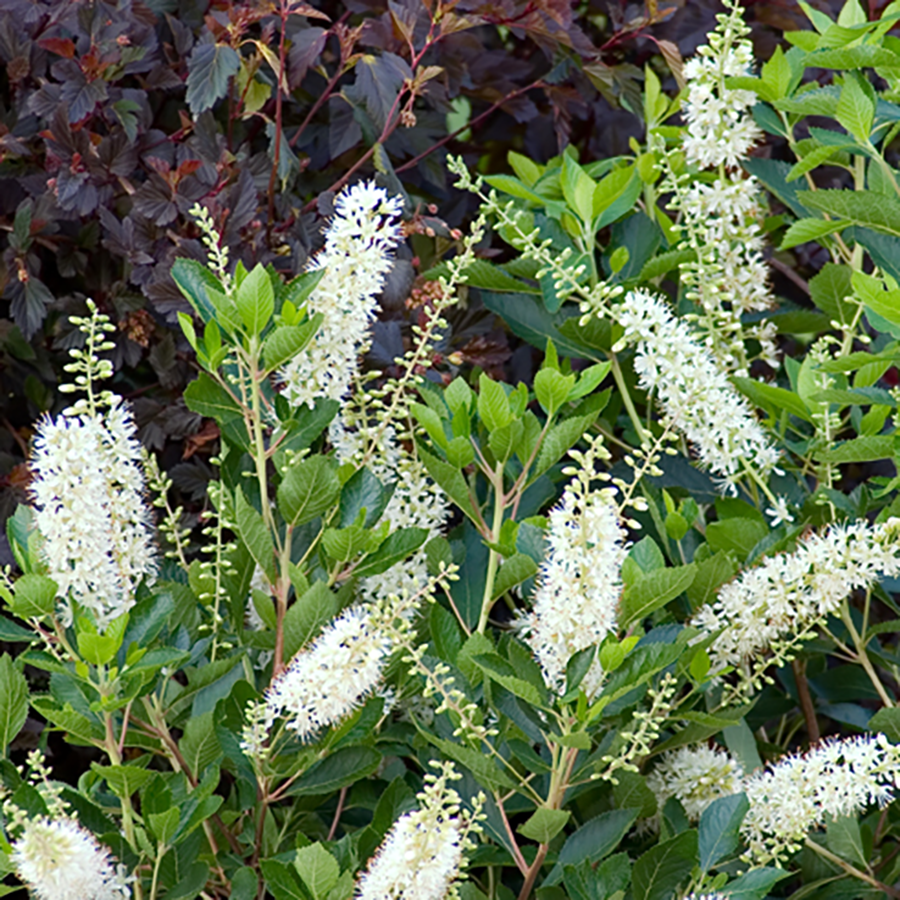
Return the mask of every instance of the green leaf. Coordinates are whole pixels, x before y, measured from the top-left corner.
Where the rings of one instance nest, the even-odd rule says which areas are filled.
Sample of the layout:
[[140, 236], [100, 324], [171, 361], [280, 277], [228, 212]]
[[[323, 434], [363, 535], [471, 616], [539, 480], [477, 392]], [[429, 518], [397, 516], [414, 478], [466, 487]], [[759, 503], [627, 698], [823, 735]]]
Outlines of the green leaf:
[[847, 220], [838, 222], [816, 218], [804, 218], [793, 223], [786, 232], [778, 249], [785, 250], [808, 242], [819, 241], [832, 234], [839, 233], [851, 224]]
[[339, 524], [341, 528], [355, 523], [365, 508], [364, 527], [369, 528], [375, 525], [383, 513], [393, 493], [393, 488], [386, 488], [368, 468], [362, 466], [345, 482], [341, 490]]
[[555, 369], [545, 367], [538, 372], [534, 379], [534, 389], [535, 395], [543, 410], [549, 416], [553, 416], [567, 402], [570, 393], [575, 385], [575, 375], [565, 376]]
[[594, 198], [597, 185], [594, 181], [570, 155], [566, 154], [563, 159], [563, 164], [560, 176], [560, 182], [564, 197], [570, 209], [575, 212], [585, 225], [590, 225], [594, 217]]
[[289, 468], [277, 490], [277, 503], [279, 511], [290, 526], [295, 527], [305, 524], [322, 515], [336, 505], [341, 491], [341, 484], [332, 462], [325, 457], [317, 455], [303, 459]]
[[382, 760], [382, 755], [375, 749], [363, 746], [352, 746], [339, 749], [314, 765], [289, 788], [285, 795], [304, 796], [328, 794], [363, 780], [376, 771]]
[[745, 718], [741, 718], [738, 722], [722, 729], [722, 735], [726, 745], [732, 756], [739, 761], [745, 772], [751, 772], [762, 767], [762, 763], [756, 743], [756, 739]]
[[808, 67], [845, 70], [867, 68], [895, 68], [900, 67], [900, 57], [885, 48], [869, 44], [862, 44], [852, 47], [846, 47], [818, 50], [807, 55], [803, 64]]
[[187, 386], [184, 395], [186, 404], [190, 410], [202, 416], [215, 419], [221, 425], [239, 418], [241, 414], [241, 408], [228, 392], [211, 378], [208, 374], [201, 372], [196, 379]]
[[[786, 178], [792, 168], [790, 163], [778, 160], [758, 158], [749, 158], [742, 161], [742, 168], [758, 179], [799, 218], [807, 217], [809, 213], [803, 204], [796, 184], [787, 182]], [[780, 101], [776, 105], [780, 106], [784, 101]]]
[[258, 263], [242, 280], [235, 294], [235, 304], [248, 333], [252, 336], [260, 335], [271, 319], [274, 309], [274, 289], [268, 272], [262, 264]]
[[823, 462], [837, 464], [855, 462], [869, 462], [892, 458], [894, 454], [894, 435], [875, 435], [860, 437], [839, 443], [818, 453], [815, 457]]
[[677, 269], [682, 265], [696, 261], [697, 255], [694, 249], [680, 249], [665, 252], [651, 258], [642, 268], [638, 280], [642, 282], [650, 281]]
[[33, 574], [26, 574], [19, 577], [13, 585], [13, 599], [10, 604], [10, 611], [22, 619], [37, 618], [51, 614], [55, 611], [58, 587], [55, 581], [45, 576]]
[[533, 186], [540, 177], [543, 171], [543, 167], [537, 164], [527, 157], [514, 151], [509, 151], [507, 155], [508, 162], [518, 177], [529, 186]]
[[870, 191], [833, 190], [798, 191], [799, 200], [806, 206], [878, 231], [894, 235], [900, 235], [900, 199]]
[[146, 819], [149, 829], [156, 839], [160, 846], [168, 846], [177, 832], [180, 821], [180, 813], [178, 807], [172, 807], [165, 811], [157, 813], [148, 813]]
[[426, 431], [434, 444], [446, 451], [448, 440], [444, 430], [443, 420], [437, 412], [429, 407], [415, 402], [410, 405], [411, 412], [416, 420]]
[[706, 534], [707, 540], [711, 548], [715, 550], [735, 551], [741, 559], [745, 559], [760, 540], [768, 534], [768, 527], [763, 523], [755, 519], [740, 517], [733, 517], [707, 525]]
[[440, 750], [443, 754], [470, 771], [479, 784], [490, 791], [500, 790], [504, 791], [515, 790], [515, 785], [507, 774], [497, 766], [492, 758], [482, 753], [449, 740], [437, 737], [429, 732], [420, 732], [425, 739]]
[[584, 860], [594, 863], [608, 856], [619, 844], [637, 818], [641, 808], [626, 808], [604, 812], [588, 821], [568, 837], [560, 851], [556, 864], [544, 882], [546, 886], [558, 884], [562, 877], [563, 866], [577, 864]]
[[838, 856], [856, 866], [865, 869], [869, 863], [869, 858], [865, 851], [859, 823], [855, 816], [841, 816], [827, 824], [827, 831], [826, 842], [829, 849]]
[[658, 845], [644, 854], [636, 861], [633, 871], [633, 892], [634, 900], [666, 900], [671, 897], [674, 890], [690, 873], [696, 863], [698, 848], [698, 833], [690, 829], [678, 835], [674, 838]]
[[477, 409], [481, 420], [489, 432], [493, 431], [508, 424], [512, 417], [508, 398], [506, 392], [501, 384], [489, 378], [486, 374], [482, 373], [479, 379], [479, 391]]
[[402, 528], [391, 533], [375, 552], [365, 558], [361, 564], [354, 569], [354, 574], [358, 576], [369, 576], [383, 573], [396, 564], [406, 559], [422, 546], [428, 538], [429, 530], [421, 528]]
[[[787, 182], [794, 181], [821, 165], [839, 153], [854, 148], [856, 144], [848, 143], [846, 144], [831, 144], [815, 147], [794, 165], [786, 177]], [[822, 224], [822, 219], [812, 219], [812, 221]]]
[[5, 653], [0, 657], [0, 751], [5, 755], [8, 747], [24, 726], [28, 711], [29, 701], [29, 690], [25, 677], [9, 655]]
[[429, 475], [467, 517], [477, 523], [479, 518], [470, 498], [468, 486], [461, 472], [456, 468], [432, 455], [420, 447], [417, 452]]
[[[174, 262], [171, 269], [171, 275], [176, 284], [191, 306], [204, 323], [217, 318], [217, 307], [212, 298], [216, 294], [221, 295], [224, 287], [203, 264], [196, 260], [179, 257]], [[234, 325], [233, 321], [229, 320], [229, 324]]]
[[223, 751], [215, 730], [216, 720], [216, 713], [211, 710], [200, 715], [190, 717], [185, 726], [183, 735], [179, 744], [180, 750], [191, 772], [198, 779], [207, 767], [219, 761], [223, 755]]
[[262, 859], [260, 863], [260, 869], [264, 877], [267, 889], [273, 894], [276, 900], [310, 900], [299, 882], [299, 877], [293, 868], [276, 859]]
[[497, 574], [492, 595], [492, 600], [496, 600], [513, 587], [534, 576], [538, 569], [537, 563], [528, 555], [521, 553], [517, 553], [504, 561]]
[[730, 379], [741, 393], [748, 397], [755, 405], [764, 409], [775, 419], [779, 419], [782, 409], [808, 422], [812, 422], [811, 414], [799, 396], [792, 391], [754, 379], [734, 376]]
[[781, 46], [777, 46], [774, 52], [768, 61], [764, 63], [761, 69], [761, 79], [768, 91], [770, 100], [777, 100], [785, 97], [791, 88], [792, 76], [792, 71], [790, 63]]
[[641, 620], [689, 588], [693, 582], [696, 574], [696, 566], [692, 563], [684, 566], [661, 569], [645, 574], [625, 589], [620, 606], [619, 619], [620, 628], [625, 629], [632, 623]]
[[856, 304], [849, 304], [846, 298], [854, 294], [852, 269], [848, 266], [828, 262], [822, 268], [809, 282], [810, 296], [813, 302], [820, 309], [833, 321], [848, 323], [854, 320]]
[[518, 827], [517, 831], [525, 837], [542, 844], [549, 843], [565, 826], [571, 815], [569, 811], [558, 809], [550, 809], [543, 807], [539, 807], [528, 820]]
[[154, 777], [154, 772], [135, 765], [124, 765], [104, 766], [92, 761], [91, 770], [103, 778], [117, 797], [124, 798], [131, 797]]
[[839, 123], [863, 145], [868, 143], [875, 114], [875, 106], [874, 102], [863, 89], [854, 77], [847, 76], [844, 82], [836, 112], [836, 117]]
[[879, 710], [870, 718], [868, 725], [868, 730], [873, 733], [884, 733], [893, 744], [900, 744], [900, 708], [896, 707], [890, 708], [886, 707]]
[[326, 850], [322, 844], [318, 842], [297, 850], [294, 861], [294, 866], [304, 884], [310, 892], [314, 900], [326, 900], [327, 895], [337, 883], [340, 875], [340, 866], [337, 860]]
[[542, 684], [540, 688], [534, 684], [520, 677], [512, 664], [495, 653], [489, 653], [475, 656], [474, 661], [489, 677], [518, 697], [535, 706], [546, 706], [548, 701], [546, 690]]
[[777, 882], [791, 875], [791, 871], [778, 868], [758, 868], [750, 871], [730, 882], [726, 885], [727, 897], [731, 900], [763, 900]]
[[547, 200], [532, 190], [516, 178], [512, 176], [504, 175], [489, 176], [484, 179], [491, 187], [515, 197], [532, 202], [540, 206], [544, 206]]
[[289, 608], [284, 619], [285, 645], [285, 658], [290, 659], [316, 635], [320, 632], [323, 627], [337, 615], [339, 608], [337, 596], [329, 589], [325, 581], [316, 581]]
[[737, 572], [739, 567], [737, 563], [727, 552], [720, 550], [696, 564], [696, 571], [694, 580], [686, 592], [694, 610], [707, 603], [711, 602], [721, 585], [730, 580]]
[[279, 326], [268, 335], [263, 346], [263, 353], [266, 371], [271, 372], [295, 357], [304, 350], [320, 326], [322, 319], [321, 313], [301, 326]]
[[260, 513], [248, 502], [240, 485], [235, 491], [235, 514], [238, 531], [243, 541], [253, 558], [267, 576], [270, 582], [275, 582], [274, 548], [271, 536]]
[[584, 414], [576, 414], [552, 426], [545, 436], [540, 448], [534, 468], [529, 479], [533, 480], [545, 472], [565, 455], [571, 447], [577, 443], [595, 421], [600, 411], [605, 407], [610, 395], [609, 388], [602, 393], [591, 395], [579, 409], [586, 408], [591, 411]]
[[228, 45], [211, 43], [196, 43], [187, 64], [188, 71], [186, 101], [194, 118], [214, 105], [216, 101], [225, 96], [228, 86], [229, 78], [237, 74], [240, 68], [240, 57], [236, 51]]
[[741, 840], [739, 833], [740, 826], [750, 806], [745, 794], [740, 793], [715, 799], [701, 814], [699, 825], [699, 857], [701, 869], [705, 872], [724, 859], [732, 855], [739, 848]]

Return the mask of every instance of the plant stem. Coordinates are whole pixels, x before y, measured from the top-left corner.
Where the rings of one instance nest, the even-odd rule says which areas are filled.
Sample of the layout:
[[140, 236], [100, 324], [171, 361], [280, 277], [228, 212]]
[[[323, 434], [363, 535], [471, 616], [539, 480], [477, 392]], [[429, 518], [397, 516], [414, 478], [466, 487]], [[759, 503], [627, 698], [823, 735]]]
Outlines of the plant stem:
[[794, 675], [801, 709], [806, 724], [809, 737], [809, 742], [811, 746], [819, 742], [820, 734], [815, 710], [810, 693], [806, 675], [806, 661], [796, 658], [792, 661], [792, 668]]
[[611, 363], [611, 369], [613, 376], [627, 412], [642, 445], [646, 444], [650, 437], [647, 433], [638, 415], [627, 386], [617, 357], [615, 353], [610, 352], [609, 356]]
[[549, 845], [545, 843], [539, 845], [535, 859], [528, 871], [526, 875], [524, 884], [518, 896], [518, 900], [528, 900], [537, 877], [542, 866], [548, 850]]
[[808, 838], [804, 844], [823, 858], [840, 867], [845, 872], [894, 898], [900, 898], [900, 891], [882, 882], [852, 865], [830, 851]]
[[841, 618], [851, 636], [856, 652], [857, 659], [862, 666], [886, 707], [893, 708], [897, 704], [888, 693], [870, 660], [859, 634], [856, 629], [851, 617], [848, 603], [845, 599], [841, 611]]
[[[489, 552], [488, 566], [480, 616], [477, 631], [483, 634], [486, 629], [492, 604], [494, 586], [499, 562], [499, 553], [494, 549], [490, 547]], [[492, 479], [494, 490], [494, 511], [491, 531], [489, 538], [491, 542], [498, 542], [503, 521], [503, 516], [505, 509], [505, 498], [503, 494], [503, 464], [498, 462]]]

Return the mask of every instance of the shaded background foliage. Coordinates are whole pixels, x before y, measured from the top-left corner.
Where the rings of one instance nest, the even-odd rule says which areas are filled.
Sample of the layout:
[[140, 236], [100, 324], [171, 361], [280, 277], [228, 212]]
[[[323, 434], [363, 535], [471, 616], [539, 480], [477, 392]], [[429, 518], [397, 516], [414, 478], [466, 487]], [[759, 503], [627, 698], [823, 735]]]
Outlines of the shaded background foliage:
[[[387, 365], [402, 347], [404, 330], [428, 295], [427, 283], [413, 291], [418, 268], [446, 250], [471, 211], [471, 200], [451, 190], [443, 162], [446, 152], [460, 152], [483, 173], [504, 170], [509, 149], [543, 162], [571, 143], [585, 162], [627, 152], [629, 138], [638, 136], [642, 66], [650, 59], [674, 91], [680, 57], [690, 55], [712, 25], [717, 5], [709, 0], [668, 5], [557, 0], [462, 0], [456, 3], [386, 0], [247, 2], [2, 0], [0, 9], [0, 293], [1, 519], [23, 498], [28, 475], [23, 463], [33, 418], [62, 404], [55, 391], [68, 347], [81, 338], [66, 322], [90, 295], [119, 325], [114, 356], [120, 392], [133, 401], [144, 444], [158, 451], [187, 499], [202, 500], [217, 431], [186, 408], [181, 395], [192, 370], [190, 350], [175, 324], [176, 312], [187, 308], [168, 273], [176, 256], [204, 256], [188, 209], [198, 201], [210, 208], [234, 259], [271, 264], [286, 274], [298, 272], [317, 247], [319, 228], [334, 191], [353, 176], [372, 175], [406, 197], [411, 249], [401, 255], [383, 300], [385, 321], [376, 331], [374, 362]], [[514, 356], [503, 328], [474, 304], [455, 321], [445, 347], [458, 361], [492, 369], [511, 364], [517, 377], [530, 377], [530, 350]], [[798, 27], [804, 19], [793, 2], [748, 3], [761, 59], [774, 49], [780, 29]]]

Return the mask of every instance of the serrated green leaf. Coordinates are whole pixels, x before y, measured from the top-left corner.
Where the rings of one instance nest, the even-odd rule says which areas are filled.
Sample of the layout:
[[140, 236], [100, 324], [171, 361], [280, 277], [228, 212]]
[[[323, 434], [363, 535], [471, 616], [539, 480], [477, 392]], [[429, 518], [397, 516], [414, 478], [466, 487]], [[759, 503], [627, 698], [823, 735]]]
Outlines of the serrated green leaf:
[[341, 485], [333, 463], [323, 456], [312, 456], [296, 463], [289, 468], [277, 490], [277, 503], [279, 511], [290, 526], [295, 527], [305, 524], [322, 515], [336, 505], [341, 491]]
[[5, 755], [8, 747], [24, 726], [28, 711], [29, 701], [28, 685], [24, 675], [8, 654], [4, 653], [0, 658], [0, 753]]
[[492, 595], [492, 600], [496, 600], [513, 587], [532, 577], [537, 573], [538, 567], [534, 560], [528, 555], [521, 553], [517, 553], [504, 561], [497, 574]]
[[419, 528], [402, 528], [391, 533], [375, 552], [366, 557], [354, 570], [354, 574], [361, 577], [374, 575], [383, 573], [396, 564], [406, 559], [421, 547], [427, 539], [429, 533], [427, 529]]
[[621, 628], [626, 628], [632, 623], [638, 621], [664, 605], [690, 587], [696, 575], [696, 566], [692, 563], [684, 566], [660, 569], [647, 573], [625, 589], [620, 606], [619, 623]]
[[894, 235], [900, 237], [900, 199], [870, 191], [834, 190], [801, 191], [797, 192], [801, 202], [806, 206], [878, 231]]
[[788, 229], [783, 238], [779, 249], [784, 250], [812, 241], [820, 241], [824, 238], [833, 234], [839, 233], [852, 223], [845, 221], [836, 222], [832, 220], [826, 220], [815, 218], [805, 218], [794, 222]]
[[558, 809], [551, 809], [540, 807], [521, 825], [516, 830], [525, 837], [542, 844], [549, 843], [565, 826], [571, 815], [569, 811]]
[[320, 326], [323, 317], [319, 314], [308, 322], [298, 326], [280, 326], [267, 336], [263, 348], [263, 353], [266, 371], [271, 372], [288, 362], [304, 350]]
[[337, 883], [340, 875], [340, 864], [325, 848], [322, 844], [318, 842], [297, 850], [294, 860], [294, 866], [304, 884], [310, 892], [314, 900], [326, 900], [328, 894]]
[[482, 373], [479, 380], [479, 390], [477, 406], [479, 417], [489, 432], [505, 426], [512, 418], [509, 401], [506, 392], [501, 384], [489, 378], [486, 374]]
[[698, 847], [698, 835], [696, 831], [690, 830], [678, 835], [674, 838], [658, 845], [639, 857], [634, 866], [632, 887], [635, 900], [662, 900], [671, 896], [671, 891], [688, 876], [696, 863]]
[[235, 490], [235, 510], [236, 522], [240, 536], [253, 558], [267, 576], [270, 582], [275, 582], [274, 549], [271, 536], [259, 512], [248, 502], [241, 487]]
[[253, 336], [261, 334], [271, 318], [274, 310], [274, 289], [268, 272], [262, 264], [258, 263], [246, 276], [240, 284], [235, 293], [235, 304], [248, 333]]

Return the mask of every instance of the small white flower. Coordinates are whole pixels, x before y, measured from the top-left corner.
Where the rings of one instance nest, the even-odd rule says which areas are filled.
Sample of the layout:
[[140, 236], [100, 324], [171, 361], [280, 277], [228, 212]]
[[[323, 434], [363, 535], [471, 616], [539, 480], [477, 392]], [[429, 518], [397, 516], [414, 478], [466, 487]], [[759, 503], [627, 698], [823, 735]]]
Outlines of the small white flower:
[[308, 300], [307, 309], [310, 316], [323, 314], [323, 321], [307, 348], [284, 366], [278, 374], [291, 404], [313, 406], [318, 397], [340, 400], [345, 395], [358, 364], [358, 357], [365, 347], [368, 331], [377, 309], [377, 299], [392, 264], [392, 253], [402, 236], [396, 220], [402, 210], [400, 198], [391, 197], [382, 189], [370, 183], [361, 183], [344, 190], [335, 201], [335, 214], [325, 231], [326, 241], [323, 251], [316, 256], [309, 268], [326, 272]]
[[891, 745], [882, 733], [823, 742], [805, 754], [787, 756], [763, 772], [758, 772], [747, 780], [745, 788], [750, 805], [741, 830], [755, 864], [780, 863], [784, 856], [798, 850], [811, 829], [839, 817], [856, 815], [871, 804], [884, 805], [892, 800], [900, 757], [900, 748]]
[[773, 506], [767, 509], [766, 514], [771, 518], [771, 524], [773, 528], [783, 523], [792, 523], [794, 518], [790, 511], [788, 499], [780, 496], [775, 498]]
[[786, 638], [801, 639], [824, 618], [838, 610], [843, 599], [854, 589], [871, 587], [881, 577], [894, 577], [900, 573], [900, 519], [894, 518], [874, 526], [865, 520], [832, 525], [822, 534], [811, 533], [794, 552], [768, 557], [721, 588], [714, 603], [700, 608], [691, 623], [707, 634], [718, 634], [709, 650], [714, 673], [730, 665], [749, 673], [753, 662], [764, 655], [775, 642]]
[[711, 748], [706, 745], [682, 747], [664, 754], [647, 778], [647, 785], [657, 798], [660, 811], [671, 796], [678, 799], [690, 819], [696, 821], [713, 800], [740, 792], [743, 788], [743, 770], [740, 764], [721, 748]]
[[70, 818], [53, 819], [39, 817], [24, 821], [22, 833], [12, 844], [12, 862], [17, 874], [38, 900], [125, 900], [132, 895], [125, 879], [117, 869], [107, 849], [99, 844], [92, 834]]
[[[57, 582], [61, 599], [76, 601], [93, 612], [101, 629], [133, 606], [135, 589], [143, 577], [153, 578], [157, 569], [151, 535], [151, 519], [144, 498], [145, 484], [135, 426], [127, 408], [118, 400], [104, 413], [46, 419], [39, 424], [34, 442], [32, 495], [35, 503], [35, 525], [42, 539], [40, 551], [50, 576]], [[72, 622], [72, 608], [68, 604], [62, 609], [65, 622]]]
[[444, 900], [450, 892], [463, 864], [463, 851], [472, 846], [466, 835], [471, 823], [460, 811], [460, 798], [456, 791], [449, 787], [448, 780], [457, 777], [450, 764], [444, 764], [441, 777], [426, 775], [426, 786], [419, 796], [419, 808], [402, 816], [397, 820], [357, 884], [356, 900]]
[[[624, 543], [626, 535], [620, 523], [618, 511], [614, 501], [615, 489], [609, 488], [586, 492], [583, 482], [576, 478], [567, 488], [558, 505], [550, 512], [547, 539], [547, 554], [540, 568], [532, 612], [521, 621], [521, 630], [542, 668], [548, 685], [561, 694], [565, 689], [567, 664], [574, 654], [591, 646], [598, 646], [608, 634], [616, 629], [616, 612], [622, 588], [620, 570], [626, 554]], [[604, 673], [596, 659], [581, 685], [589, 697], [595, 692]]]
[[624, 341], [637, 343], [634, 367], [643, 389], [656, 392], [667, 418], [694, 446], [703, 465], [722, 478], [726, 486], [734, 492], [734, 480], [743, 473], [742, 461], [755, 468], [763, 479], [775, 468], [779, 454], [766, 435], [746, 400], [734, 389], [712, 355], [696, 338], [685, 322], [673, 316], [665, 302], [643, 290], [635, 290], [627, 293], [624, 302], [613, 311], [624, 330]]
[[384, 667], [391, 652], [391, 638], [376, 625], [372, 614], [365, 606], [347, 609], [337, 617], [308, 648], [302, 649], [266, 691], [267, 716], [270, 722], [281, 715], [286, 718], [288, 727], [302, 739], [309, 739], [322, 729], [337, 722], [355, 709], [363, 699], [374, 692], [380, 681]]

